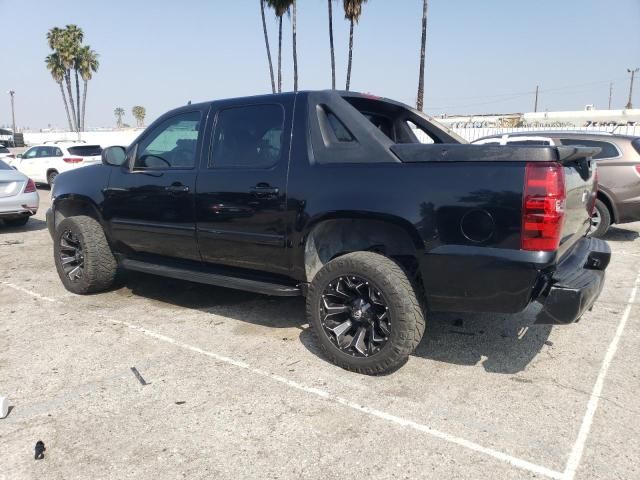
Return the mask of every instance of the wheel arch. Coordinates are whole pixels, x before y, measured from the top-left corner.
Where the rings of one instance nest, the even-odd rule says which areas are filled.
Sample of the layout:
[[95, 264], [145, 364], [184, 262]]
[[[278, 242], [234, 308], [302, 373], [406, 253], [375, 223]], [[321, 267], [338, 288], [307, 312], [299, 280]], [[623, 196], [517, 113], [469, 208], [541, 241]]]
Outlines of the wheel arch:
[[396, 259], [406, 269], [413, 272], [417, 267], [419, 252], [424, 250], [424, 244], [416, 228], [404, 219], [394, 216], [349, 211], [345, 212], [335, 212], [318, 217], [308, 225], [303, 236], [304, 256], [304, 269], [307, 282], [311, 282], [319, 270], [328, 262], [342, 255], [358, 251], [372, 251]]
[[93, 200], [87, 196], [70, 194], [60, 196], [55, 199], [53, 204], [54, 220], [54, 229], [63, 220], [69, 217], [83, 215], [93, 218], [99, 223], [103, 225], [102, 217], [100, 213], [99, 209]]

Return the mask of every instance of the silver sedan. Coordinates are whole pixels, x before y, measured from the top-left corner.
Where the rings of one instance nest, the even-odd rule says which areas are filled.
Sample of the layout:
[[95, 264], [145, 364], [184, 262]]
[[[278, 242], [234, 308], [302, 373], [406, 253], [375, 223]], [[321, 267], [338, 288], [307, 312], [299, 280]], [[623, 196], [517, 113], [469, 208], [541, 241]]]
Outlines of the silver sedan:
[[9, 166], [0, 159], [0, 218], [6, 225], [13, 226], [21, 226], [26, 224], [30, 216], [36, 214], [39, 204], [39, 196], [34, 182], [26, 176]]

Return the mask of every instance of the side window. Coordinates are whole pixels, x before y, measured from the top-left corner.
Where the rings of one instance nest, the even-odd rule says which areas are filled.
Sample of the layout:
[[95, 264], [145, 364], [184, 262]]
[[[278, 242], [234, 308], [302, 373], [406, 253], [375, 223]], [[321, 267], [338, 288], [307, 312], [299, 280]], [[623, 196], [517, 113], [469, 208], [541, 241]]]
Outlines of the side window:
[[576, 146], [595, 147], [601, 148], [601, 152], [593, 157], [595, 159], [602, 159], [618, 157], [620, 154], [616, 146], [611, 143], [603, 141], [598, 141], [582, 139], [561, 139], [562, 145], [572, 146]]
[[525, 139], [523, 140], [513, 139], [509, 139], [506, 143], [506, 145], [521, 146], [550, 146], [551, 142], [548, 140]]
[[176, 168], [180, 169], [193, 168], [196, 162], [196, 149], [200, 126], [200, 112], [187, 112], [167, 119], [158, 126], [138, 144], [136, 158], [134, 164], [134, 169], [159, 169]]
[[55, 149], [54, 156], [58, 157], [62, 157], [63, 155], [63, 151], [62, 153], [61, 149], [56, 147]]
[[353, 136], [342, 122], [333, 112], [327, 111], [327, 118], [328, 122], [336, 137], [339, 142], [353, 142], [356, 140]]
[[434, 144], [435, 142], [433, 138], [425, 131], [413, 122], [408, 120], [407, 119], [406, 124], [411, 130], [417, 139], [421, 144]]
[[213, 139], [212, 162], [213, 168], [268, 168], [276, 164], [281, 158], [282, 137], [284, 126], [284, 111], [281, 105], [265, 104], [229, 108], [221, 110], [218, 114]]
[[23, 158], [29, 158], [29, 159], [38, 157], [37, 156], [38, 150], [39, 147], [34, 147], [30, 149], [23, 155]]

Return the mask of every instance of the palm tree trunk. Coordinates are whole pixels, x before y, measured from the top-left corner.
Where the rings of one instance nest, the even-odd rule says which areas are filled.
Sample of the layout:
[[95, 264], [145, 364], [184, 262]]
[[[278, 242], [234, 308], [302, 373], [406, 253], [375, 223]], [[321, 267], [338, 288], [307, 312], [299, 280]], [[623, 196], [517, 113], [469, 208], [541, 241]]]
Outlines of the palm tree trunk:
[[292, 6], [292, 30], [293, 34], [292, 41], [293, 54], [294, 72], [294, 92], [298, 92], [298, 71], [297, 50], [296, 41], [297, 37], [296, 26], [296, 1], [294, 0]]
[[68, 105], [67, 102], [66, 97], [63, 86], [62, 81], [58, 82], [58, 83], [60, 87], [62, 97], [65, 108], [67, 118], [69, 126], [69, 130], [72, 131], [73, 129], [71, 118]]
[[336, 89], [336, 78], [335, 61], [334, 40], [333, 33], [332, 10], [332, 0], [328, 0], [329, 22], [329, 30], [330, 48], [331, 60], [332, 82], [332, 89]]
[[423, 0], [422, 34], [421, 41], [420, 66], [418, 90], [416, 108], [421, 111], [424, 109], [424, 79], [426, 42], [427, 24], [427, 18], [428, 0]]
[[84, 80], [83, 98], [82, 101], [82, 118], [81, 127], [82, 131], [85, 131], [85, 117], [86, 105], [86, 101], [88, 82], [87, 80]]
[[77, 68], [75, 71], [76, 99], [77, 105], [77, 121], [76, 125], [78, 126], [78, 132], [82, 131], [81, 116], [81, 106], [80, 95], [79, 76]]
[[281, 61], [282, 53], [282, 27], [283, 21], [282, 16], [279, 19], [279, 36], [278, 59], [278, 93], [282, 93], [282, 65]]
[[264, 36], [267, 54], [270, 74], [270, 78], [272, 87], [272, 93], [276, 93], [275, 79], [274, 77], [273, 64], [271, 55], [268, 35], [266, 22], [265, 17], [265, 0], [259, 0], [260, 2], [261, 13]]
[[71, 108], [72, 118], [72, 130], [77, 132], [76, 119], [77, 119], [72, 91], [70, 72], [68, 69], [65, 74], [65, 80], [68, 96], [69, 94], [69, 103]]
[[352, 64], [353, 40], [354, 34], [354, 22], [352, 19], [350, 22], [350, 37], [349, 42], [348, 65], [347, 74], [346, 87], [346, 91], [349, 91], [350, 87], [351, 76]]

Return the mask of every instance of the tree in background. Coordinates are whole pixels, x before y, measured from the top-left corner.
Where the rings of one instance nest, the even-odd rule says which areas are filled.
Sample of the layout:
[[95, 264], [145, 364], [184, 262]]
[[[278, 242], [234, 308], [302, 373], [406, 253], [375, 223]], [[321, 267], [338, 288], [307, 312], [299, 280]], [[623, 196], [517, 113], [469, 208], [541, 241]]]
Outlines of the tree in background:
[[[81, 28], [73, 24], [67, 26], [63, 29], [56, 27], [51, 28], [46, 36], [49, 47], [54, 51], [45, 60], [47, 67], [55, 81], [61, 86], [63, 79], [66, 86], [67, 96], [63, 96], [66, 111], [71, 110], [70, 121], [70, 129], [79, 132], [84, 129], [84, 124], [87, 86], [89, 81], [97, 70], [99, 65], [97, 59], [99, 55], [88, 46], [82, 45], [84, 34]], [[84, 82], [84, 94], [81, 102], [80, 91], [80, 79], [81, 75]], [[72, 89], [72, 74], [75, 79], [75, 98]]]
[[140, 106], [134, 106], [132, 109], [132, 114], [134, 118], [135, 118], [137, 123], [137, 127], [144, 127], [144, 119], [146, 115], [146, 110], [144, 107]]
[[424, 80], [426, 43], [427, 25], [427, 20], [428, 0], [423, 0], [422, 30], [421, 43], [420, 64], [419, 79], [416, 108], [421, 111], [424, 109]]
[[294, 92], [298, 92], [298, 73], [297, 50], [297, 40], [296, 9], [296, 0], [292, 0], [291, 4], [292, 6], [292, 45], [293, 55], [294, 77]]
[[362, 6], [368, 0], [343, 0], [343, 4], [345, 15], [345, 19], [349, 20], [350, 24], [350, 36], [349, 45], [348, 62], [346, 86], [346, 90], [349, 91], [350, 87], [352, 66], [353, 39], [354, 37], [354, 25], [357, 24], [362, 13]]
[[272, 93], [276, 93], [276, 89], [271, 52], [270, 48], [267, 28], [265, 16], [265, 4], [266, 0], [259, 0], [260, 2], [261, 16], [264, 35], [266, 49], [267, 55], [270, 74], [270, 78], [272, 87]]
[[331, 63], [332, 79], [332, 89], [336, 89], [336, 79], [335, 56], [334, 42], [333, 31], [333, 8], [332, 4], [333, 0], [327, 0], [328, 6], [329, 28], [330, 50]]
[[65, 69], [58, 53], [53, 53], [48, 55], [45, 60], [47, 68], [56, 82], [59, 86], [63, 100], [70, 132], [74, 130], [70, 113], [63, 85], [63, 81], [65, 78]]
[[117, 128], [122, 128], [123, 124], [122, 119], [125, 114], [125, 110], [123, 108], [119, 107], [114, 109], [114, 115], [116, 116], [117, 122]]
[[83, 82], [83, 90], [82, 107], [81, 122], [80, 126], [82, 131], [85, 131], [85, 123], [86, 101], [88, 82], [92, 79], [93, 75], [99, 68], [98, 54], [87, 45], [81, 48], [79, 52], [78, 62], [78, 69]]
[[278, 62], [278, 93], [282, 92], [282, 35], [283, 17], [285, 13], [289, 13], [289, 10], [294, 0], [267, 0], [267, 5], [273, 9], [278, 20], [279, 26]]

